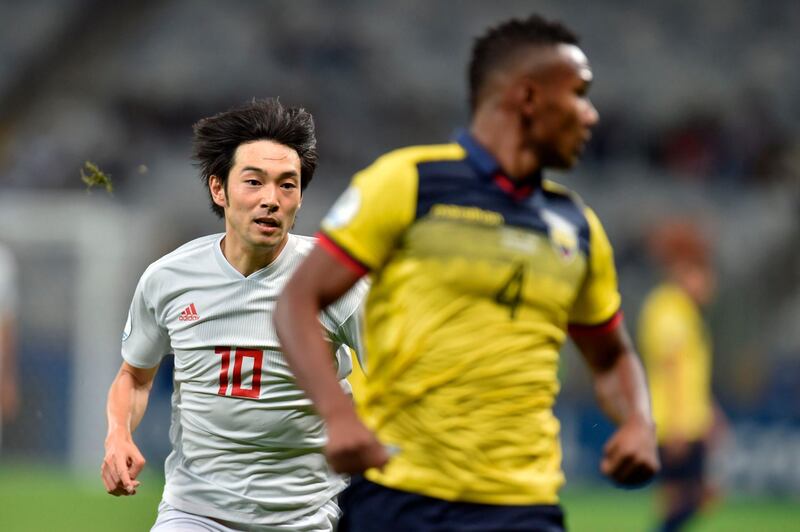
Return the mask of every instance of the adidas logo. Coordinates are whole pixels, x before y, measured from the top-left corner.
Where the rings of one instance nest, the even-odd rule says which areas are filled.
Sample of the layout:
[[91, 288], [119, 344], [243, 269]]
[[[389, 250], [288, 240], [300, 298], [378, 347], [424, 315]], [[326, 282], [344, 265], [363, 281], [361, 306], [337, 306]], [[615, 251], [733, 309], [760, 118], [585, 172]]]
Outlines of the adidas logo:
[[194, 321], [200, 318], [195, 307], [194, 303], [192, 303], [180, 314], [179, 319], [181, 321]]

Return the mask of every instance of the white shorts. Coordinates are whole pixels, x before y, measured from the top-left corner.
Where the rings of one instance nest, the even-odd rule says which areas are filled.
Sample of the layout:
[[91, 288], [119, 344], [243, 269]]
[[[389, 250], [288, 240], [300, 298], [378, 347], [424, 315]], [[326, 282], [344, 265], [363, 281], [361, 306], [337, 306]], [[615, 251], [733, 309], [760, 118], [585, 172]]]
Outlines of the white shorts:
[[219, 520], [184, 512], [173, 507], [162, 500], [159, 506], [157, 519], [150, 532], [333, 532], [336, 528], [341, 512], [335, 501], [330, 501], [320, 508], [317, 512], [294, 519], [284, 524], [278, 525], [264, 525], [241, 523]]

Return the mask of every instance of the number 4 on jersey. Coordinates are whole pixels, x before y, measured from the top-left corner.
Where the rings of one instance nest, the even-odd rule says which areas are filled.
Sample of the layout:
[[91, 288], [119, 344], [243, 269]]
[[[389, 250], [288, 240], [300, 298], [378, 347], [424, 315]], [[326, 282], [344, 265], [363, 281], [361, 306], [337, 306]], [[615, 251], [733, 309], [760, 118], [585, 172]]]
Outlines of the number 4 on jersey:
[[496, 302], [509, 307], [511, 320], [515, 318], [517, 309], [522, 297], [522, 291], [524, 283], [525, 268], [523, 263], [516, 263], [511, 274], [496, 294], [495, 297]]
[[[263, 357], [263, 350], [234, 348], [234, 365], [232, 379], [232, 389], [230, 395], [234, 397], [253, 398], [258, 398], [260, 395], [261, 383], [261, 373]], [[232, 347], [217, 347], [214, 352], [221, 357], [221, 364], [219, 376], [219, 387], [218, 394], [223, 396], [228, 395], [229, 385], [228, 379]], [[242, 387], [242, 369], [243, 363], [246, 358], [251, 358], [253, 362], [251, 388], [246, 388]]]

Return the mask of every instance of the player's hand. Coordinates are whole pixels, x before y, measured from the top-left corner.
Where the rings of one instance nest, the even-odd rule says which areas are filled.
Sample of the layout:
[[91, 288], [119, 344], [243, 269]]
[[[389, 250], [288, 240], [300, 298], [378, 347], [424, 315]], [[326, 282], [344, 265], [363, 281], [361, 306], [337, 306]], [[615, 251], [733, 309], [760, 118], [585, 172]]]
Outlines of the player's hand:
[[649, 421], [636, 417], [632, 417], [613, 434], [604, 447], [604, 455], [601, 462], [601, 472], [620, 484], [633, 487], [647, 482], [657, 473], [660, 467], [657, 451], [657, 445], [654, 425]]
[[110, 434], [106, 441], [105, 447], [106, 451], [101, 468], [101, 477], [108, 493], [115, 496], [126, 495], [134, 495], [140, 483], [136, 478], [143, 468], [146, 462], [138, 448], [129, 437]]
[[389, 453], [372, 432], [366, 428], [354, 413], [349, 414], [327, 421], [328, 441], [325, 451], [327, 461], [335, 472], [346, 474], [357, 474], [374, 467], [381, 468], [389, 461]]

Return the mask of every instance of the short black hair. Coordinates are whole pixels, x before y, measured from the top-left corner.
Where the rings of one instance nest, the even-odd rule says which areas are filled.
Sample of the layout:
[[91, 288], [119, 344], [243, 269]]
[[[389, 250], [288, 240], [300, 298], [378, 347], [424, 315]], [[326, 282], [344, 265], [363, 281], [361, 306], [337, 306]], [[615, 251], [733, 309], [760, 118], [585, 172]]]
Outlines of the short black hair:
[[483, 35], [476, 38], [473, 47], [468, 71], [469, 91], [469, 103], [471, 112], [476, 111], [485, 82], [494, 70], [505, 66], [507, 59], [521, 47], [533, 45], [579, 44], [579, 37], [560, 22], [548, 20], [538, 15], [532, 15], [524, 19], [513, 18], [488, 29]]
[[[296, 151], [301, 161], [301, 194], [311, 181], [318, 162], [314, 122], [312, 115], [303, 108], [284, 106], [275, 97], [265, 99], [254, 99], [248, 103], [200, 120], [193, 127], [193, 157], [200, 169], [201, 178], [207, 189], [211, 175], [216, 175], [227, 189], [228, 175], [233, 165], [236, 149], [243, 144], [260, 140], [270, 140], [286, 146]], [[224, 216], [224, 209], [212, 201], [211, 210], [221, 218]]]

